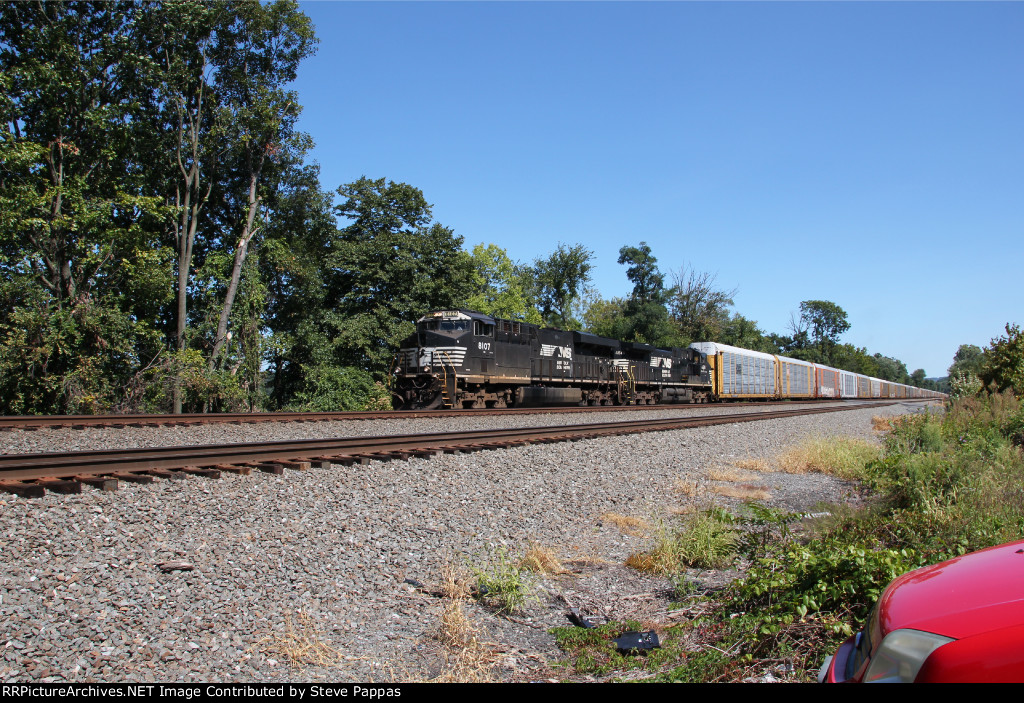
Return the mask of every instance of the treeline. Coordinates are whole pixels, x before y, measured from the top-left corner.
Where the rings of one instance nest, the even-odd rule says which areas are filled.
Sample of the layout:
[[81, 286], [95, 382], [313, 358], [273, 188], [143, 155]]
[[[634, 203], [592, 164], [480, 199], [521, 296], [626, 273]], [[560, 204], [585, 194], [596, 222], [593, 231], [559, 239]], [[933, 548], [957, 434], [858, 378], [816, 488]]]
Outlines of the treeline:
[[985, 391], [992, 393], [1007, 391], [1020, 395], [1024, 390], [1024, 334], [1019, 325], [1006, 323], [1004, 335], [994, 338], [985, 349], [969, 344], [960, 345], [949, 368], [946, 383], [948, 390], [954, 397], [973, 396]]
[[713, 277], [683, 268], [666, 280], [647, 244], [622, 247], [619, 260], [634, 288], [628, 297], [606, 300], [589, 285], [593, 253], [582, 245], [563, 245], [528, 264], [513, 261], [500, 246], [480, 244], [467, 252], [462, 236], [435, 220], [423, 192], [411, 185], [364, 177], [327, 192], [320, 186], [318, 167], [306, 159], [313, 140], [296, 129], [300, 97], [286, 88], [317, 44], [311, 23], [293, 1], [2, 3], [0, 11], [0, 414], [267, 409], [351, 409], [389, 402], [384, 386], [391, 358], [418, 316], [433, 308], [464, 307], [553, 326], [670, 347], [706, 339], [814, 360], [902, 383], [912, 380], [902, 362], [837, 342], [849, 325], [841, 308], [827, 301], [804, 301], [788, 335], [767, 334], [731, 308], [735, 291], [717, 290]]

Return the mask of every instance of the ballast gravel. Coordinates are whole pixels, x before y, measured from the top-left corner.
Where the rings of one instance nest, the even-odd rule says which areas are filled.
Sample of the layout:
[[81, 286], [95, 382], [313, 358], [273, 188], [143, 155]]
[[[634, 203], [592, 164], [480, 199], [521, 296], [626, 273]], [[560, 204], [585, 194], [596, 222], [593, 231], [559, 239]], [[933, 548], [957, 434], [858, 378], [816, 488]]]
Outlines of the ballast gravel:
[[[112, 494], [95, 491], [30, 500], [0, 493], [0, 680], [52, 682], [233, 682], [426, 680], [443, 672], [443, 661], [433, 637], [446, 601], [432, 594], [447, 567], [481, 566], [501, 555], [519, 556], [534, 542], [552, 550], [567, 564], [582, 564], [575, 575], [534, 579], [525, 613], [506, 620], [476, 606], [468, 611], [500, 656], [501, 677], [522, 677], [559, 655], [548, 628], [565, 625], [566, 608], [584, 606], [614, 618], [634, 617], [638, 603], [664, 600], [667, 582], [626, 570], [622, 561], [649, 543], [643, 533], [616, 526], [622, 516], [652, 524], [668, 520], [693, 501], [715, 496], [721, 506], [739, 502], [713, 493], [708, 472], [748, 458], [769, 458], [809, 436], [851, 436], [876, 441], [871, 418], [916, 411], [920, 407], [908, 404], [740, 424], [597, 439], [298, 472], [125, 485]], [[827, 476], [764, 473], [753, 479], [771, 495], [766, 503], [791, 510], [812, 510], [818, 503], [843, 501], [857, 486]], [[76, 436], [82, 450], [104, 448], [114, 435], [131, 444], [124, 430], [5, 432], [0, 441], [15, 452], [69, 449], [65, 436]], [[212, 436], [181, 436], [181, 428], [146, 430], [144, 446], [159, 446], [161, 431], [171, 444], [216, 442]], [[325, 429], [319, 424], [253, 427], [260, 440], [284, 430], [306, 438]], [[401, 431], [439, 431], [451, 421], [426, 420]], [[395, 431], [376, 423], [362, 423], [370, 435]], [[479, 417], [473, 429], [493, 420]]]

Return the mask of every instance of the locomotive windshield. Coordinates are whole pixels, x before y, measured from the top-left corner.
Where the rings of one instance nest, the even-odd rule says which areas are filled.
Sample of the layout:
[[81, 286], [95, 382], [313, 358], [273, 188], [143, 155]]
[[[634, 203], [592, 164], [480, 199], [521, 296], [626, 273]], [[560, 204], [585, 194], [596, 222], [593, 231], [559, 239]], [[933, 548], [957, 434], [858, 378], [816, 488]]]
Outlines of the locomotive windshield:
[[469, 321], [463, 320], [430, 320], [419, 323], [419, 331], [463, 332], [468, 330]]

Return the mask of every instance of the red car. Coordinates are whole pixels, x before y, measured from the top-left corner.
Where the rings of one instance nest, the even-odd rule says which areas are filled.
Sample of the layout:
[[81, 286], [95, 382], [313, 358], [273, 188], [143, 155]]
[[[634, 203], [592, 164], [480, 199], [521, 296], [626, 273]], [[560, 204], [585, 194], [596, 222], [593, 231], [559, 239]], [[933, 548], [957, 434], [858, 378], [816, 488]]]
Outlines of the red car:
[[969, 554], [904, 574], [887, 587], [870, 615], [863, 631], [846, 641], [822, 666], [818, 679], [824, 682], [1024, 682], [1024, 539]]

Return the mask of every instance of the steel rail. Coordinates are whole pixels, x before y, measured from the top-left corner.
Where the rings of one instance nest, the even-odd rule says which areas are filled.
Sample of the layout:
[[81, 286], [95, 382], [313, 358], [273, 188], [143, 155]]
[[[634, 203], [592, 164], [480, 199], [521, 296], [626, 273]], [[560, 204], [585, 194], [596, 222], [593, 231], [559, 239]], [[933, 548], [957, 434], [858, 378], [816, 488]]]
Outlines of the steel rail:
[[[9, 416], [0, 416], [0, 431], [16, 429], [68, 428], [81, 429], [96, 427], [124, 428], [128, 427], [187, 426], [209, 424], [243, 424], [269, 422], [310, 422], [474, 416], [512, 414], [549, 414], [657, 410], [687, 410], [741, 406], [779, 405], [780, 401], [760, 401], [723, 404], [662, 404], [629, 406], [537, 407], [495, 409], [407, 410], [395, 411], [295, 412], [277, 412], [172, 414]], [[806, 404], [887, 401], [891, 400], [917, 402], [926, 402], [934, 399], [793, 399], [780, 402]]]
[[[535, 442], [565, 441], [583, 438], [776, 419], [864, 408], [865, 404], [848, 404], [840, 406], [776, 410], [763, 412], [574, 425], [383, 436], [371, 436], [179, 447], [158, 447], [61, 453], [14, 454], [0, 455], [0, 481], [25, 481], [146, 472], [157, 470], [172, 471], [182, 469], [316, 459], [338, 463], [375, 458], [405, 458], [415, 452], [468, 451]], [[896, 404], [901, 401], [888, 401], [882, 405]]]

